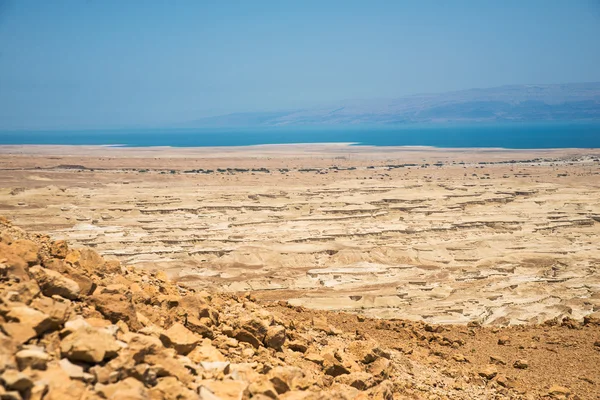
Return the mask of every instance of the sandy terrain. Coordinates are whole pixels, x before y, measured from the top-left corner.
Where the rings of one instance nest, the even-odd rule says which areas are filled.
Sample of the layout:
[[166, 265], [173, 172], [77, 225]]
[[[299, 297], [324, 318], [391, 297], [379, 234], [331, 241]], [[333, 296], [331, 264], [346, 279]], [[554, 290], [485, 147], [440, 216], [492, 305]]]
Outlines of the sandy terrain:
[[17, 225], [94, 248], [103, 255], [145, 268], [166, 270], [170, 277], [188, 285], [234, 292], [252, 290], [262, 299], [287, 299], [294, 305], [362, 313], [369, 317], [406, 318], [434, 323], [516, 324], [541, 321], [558, 316], [580, 318], [600, 309], [600, 150], [559, 150], [527, 151], [357, 147], [338, 144], [195, 149], [44, 146], [0, 146], [0, 214], [10, 216]]

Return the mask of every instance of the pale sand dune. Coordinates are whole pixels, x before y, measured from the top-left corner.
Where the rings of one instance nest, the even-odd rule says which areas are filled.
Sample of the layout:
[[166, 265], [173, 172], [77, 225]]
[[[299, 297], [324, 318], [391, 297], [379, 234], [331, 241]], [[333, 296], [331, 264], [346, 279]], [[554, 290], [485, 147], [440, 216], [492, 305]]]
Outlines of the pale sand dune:
[[[166, 269], [171, 276], [189, 285], [228, 291], [256, 290], [259, 297], [290, 300], [292, 304], [331, 310], [346, 310], [376, 317], [421, 319], [437, 323], [462, 323], [475, 320], [492, 324], [536, 322], [558, 316], [582, 317], [600, 308], [600, 150], [541, 150], [384, 148], [320, 145], [255, 146], [244, 148], [121, 148], [61, 146], [0, 146], [0, 213], [12, 217], [17, 225], [91, 247], [104, 254], [141, 267]], [[183, 172], [201, 169], [212, 173]]]

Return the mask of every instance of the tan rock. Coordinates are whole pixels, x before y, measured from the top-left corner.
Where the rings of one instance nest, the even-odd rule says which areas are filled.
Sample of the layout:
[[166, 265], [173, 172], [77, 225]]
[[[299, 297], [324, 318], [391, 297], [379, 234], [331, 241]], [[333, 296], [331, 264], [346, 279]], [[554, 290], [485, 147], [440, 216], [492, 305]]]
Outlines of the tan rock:
[[37, 244], [29, 240], [20, 239], [12, 242], [9, 247], [14, 254], [22, 259], [30, 266], [36, 265], [39, 261], [39, 257], [38, 252], [39, 248]]
[[478, 375], [482, 377], [490, 380], [494, 378], [497, 374], [498, 373], [496, 369], [492, 366], [491, 365], [483, 368], [479, 370]]
[[257, 348], [261, 346], [266, 335], [268, 330], [268, 325], [262, 320], [256, 317], [245, 318], [240, 324], [240, 327], [236, 333], [235, 336], [236, 339], [242, 342], [246, 342]]
[[390, 360], [384, 358], [380, 358], [375, 361], [367, 366], [367, 371], [374, 376], [386, 379], [390, 376], [392, 369]]
[[278, 350], [284, 345], [286, 338], [286, 331], [284, 327], [280, 325], [275, 325], [277, 326], [272, 326], [268, 328], [265, 338], [264, 342], [267, 347], [272, 348]]
[[357, 360], [365, 364], [368, 364], [373, 362], [381, 357], [389, 358], [391, 356], [379, 347], [377, 343], [373, 341], [352, 341], [348, 347], [348, 352], [354, 356]]
[[46, 371], [40, 372], [38, 382], [42, 382], [47, 385], [46, 389], [47, 391], [42, 400], [79, 400], [83, 398], [88, 390], [85, 382], [77, 380], [71, 380], [66, 372], [57, 365], [49, 365]]
[[252, 395], [252, 398], [257, 398], [258, 395], [262, 395], [268, 398], [273, 399], [278, 399], [278, 394], [274, 386], [265, 376], [261, 376], [260, 379], [254, 380], [256, 381], [251, 382], [248, 388], [248, 392]]
[[59, 366], [68, 374], [71, 379], [81, 380], [87, 382], [92, 382], [95, 377], [91, 374], [84, 372], [84, 368], [82, 366], [71, 363], [68, 359], [64, 358], [59, 361]]
[[91, 278], [82, 273], [72, 266], [61, 259], [53, 258], [55, 259], [47, 260], [44, 263], [44, 267], [64, 275], [78, 284], [80, 288], [80, 295], [89, 295], [93, 292], [96, 287], [96, 285]]
[[0, 380], [6, 388], [10, 390], [23, 391], [30, 389], [34, 385], [33, 381], [29, 375], [25, 373], [15, 370], [9, 369], [0, 374]]
[[110, 334], [103, 330], [90, 327], [83, 327], [70, 334], [63, 339], [60, 346], [62, 356], [66, 357], [70, 360], [75, 362], [80, 361], [93, 364], [99, 363], [106, 359], [115, 357], [121, 348], [114, 337]]
[[34, 266], [28, 270], [33, 279], [37, 281], [44, 295], [51, 297], [51, 296], [56, 295], [72, 300], [78, 298], [81, 290], [78, 284], [74, 281], [55, 271], [38, 266]]
[[520, 360], [516, 360], [513, 364], [513, 367], [519, 369], [527, 369], [529, 365], [527, 360], [522, 359], [518, 359]]
[[248, 386], [248, 383], [240, 381], [226, 381], [204, 380], [199, 382], [199, 387], [198, 391], [200, 399], [205, 400], [219, 399], [222, 400], [242, 400]]
[[456, 354], [452, 357], [454, 361], [465, 363], [469, 362], [469, 360], [462, 354]]
[[199, 363], [203, 361], [227, 361], [223, 355], [217, 348], [213, 346], [210, 340], [205, 340], [198, 346], [197, 346], [187, 355], [189, 359], [194, 362]]
[[304, 374], [301, 369], [296, 367], [290, 366], [286, 366], [284, 367], [277, 367], [271, 370], [267, 375], [270, 381], [279, 395], [295, 388], [294, 383], [304, 377]]
[[202, 322], [199, 318], [192, 316], [188, 316], [186, 320], [185, 326], [191, 331], [196, 334], [204, 338], [213, 339], [215, 335], [211, 328], [206, 324]]
[[21, 343], [25, 343], [29, 340], [47, 331], [52, 329], [54, 325], [49, 315], [29, 307], [23, 305], [11, 307], [6, 315], [7, 323], [2, 324], [2, 329], [10, 336]]
[[304, 341], [298, 340], [288, 341], [287, 347], [294, 351], [304, 353], [308, 350], [308, 346]]
[[102, 396], [102, 398], [116, 400], [124, 399], [131, 400], [146, 399], [150, 398], [150, 394], [145, 387], [143, 383], [132, 377], [128, 377], [116, 383], [105, 385], [97, 385], [96, 392]]
[[319, 354], [315, 352], [309, 351], [311, 352], [307, 352], [304, 356], [305, 359], [314, 363], [322, 366], [325, 362], [325, 359]]
[[51, 321], [51, 330], [59, 329], [70, 317], [72, 309], [72, 304], [71, 302], [60, 297], [52, 298], [41, 296], [32, 301], [30, 305], [33, 308], [49, 316]]
[[514, 385], [514, 380], [507, 377], [503, 375], [498, 375], [496, 378], [496, 382], [501, 386], [507, 388], [512, 388], [516, 385]]
[[330, 326], [326, 317], [322, 316], [314, 316], [312, 320], [312, 327], [316, 330], [318, 330], [323, 331], [327, 333], [331, 331], [331, 330]]
[[52, 242], [49, 251], [50, 249], [50, 255], [54, 257], [63, 258], [65, 258], [68, 253], [69, 250], [67, 242], [63, 240], [59, 240]]
[[364, 372], [353, 372], [353, 373], [341, 375], [335, 378], [336, 382], [350, 386], [362, 391], [366, 390], [374, 386], [375, 386], [376, 382], [374, 378], [371, 374]]
[[150, 399], [155, 400], [198, 400], [198, 395], [189, 389], [174, 377], [165, 377], [159, 379], [157, 385], [151, 388], [149, 392]]
[[554, 386], [551, 386], [547, 393], [548, 396], [555, 399], [564, 399], [568, 398], [571, 394], [571, 390], [567, 388], [562, 386], [556, 385], [552, 385]]
[[118, 294], [94, 294], [90, 299], [90, 300], [97, 310], [109, 320], [113, 323], [117, 323], [117, 321], [122, 321], [126, 323], [132, 331], [136, 331], [142, 328], [142, 326], [137, 319], [137, 313], [130, 299], [124, 295]]
[[186, 355], [192, 351], [200, 342], [200, 338], [180, 323], [175, 323], [166, 331], [160, 336], [160, 339], [166, 347], [173, 347], [179, 354]]
[[350, 370], [339, 361], [336, 357], [329, 353], [325, 353], [323, 356], [324, 360], [323, 369], [324, 373], [331, 376], [336, 377], [343, 374], [349, 374]]
[[19, 370], [23, 370], [27, 368], [42, 370], [45, 370], [48, 362], [51, 358], [46, 352], [41, 349], [24, 349], [16, 353], [15, 356]]

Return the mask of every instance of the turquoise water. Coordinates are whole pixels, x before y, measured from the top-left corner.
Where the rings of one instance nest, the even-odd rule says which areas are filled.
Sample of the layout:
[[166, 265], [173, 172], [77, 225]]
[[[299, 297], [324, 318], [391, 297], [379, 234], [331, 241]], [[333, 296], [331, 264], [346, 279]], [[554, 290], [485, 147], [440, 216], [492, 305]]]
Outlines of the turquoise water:
[[353, 143], [359, 145], [388, 146], [424, 146], [465, 148], [470, 147], [495, 147], [519, 149], [538, 148], [600, 148], [600, 122], [594, 123], [518, 124], [510, 123], [491, 125], [410, 125], [398, 127], [374, 128], [359, 127], [345, 128], [269, 128], [159, 129], [56, 131], [0, 131], [0, 144], [20, 145], [30, 144], [79, 145], [120, 145], [130, 147], [163, 146], [182, 147], [227, 146], [240, 146], [268, 144], [317, 143]]

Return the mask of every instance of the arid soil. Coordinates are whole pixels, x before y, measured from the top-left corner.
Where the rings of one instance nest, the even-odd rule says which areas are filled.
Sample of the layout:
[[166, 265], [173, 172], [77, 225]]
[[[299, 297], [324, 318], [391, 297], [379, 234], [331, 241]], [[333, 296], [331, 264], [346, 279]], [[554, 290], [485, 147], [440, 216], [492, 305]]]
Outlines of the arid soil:
[[228, 292], [253, 291], [256, 297], [268, 300], [289, 300], [290, 304], [325, 310], [342, 310], [370, 317], [401, 318], [436, 323], [511, 325], [542, 322], [555, 317], [581, 318], [600, 309], [600, 150], [509, 151], [496, 149], [446, 150], [423, 148], [378, 148], [341, 145], [286, 145], [239, 148], [211, 148], [189, 149], [147, 148], [140, 149], [50, 146], [0, 146], [0, 212], [11, 217], [16, 224], [79, 245], [90, 246], [103, 255], [140, 268], [165, 270], [170, 278], [194, 288]]
[[200, 291], [169, 281], [164, 271], [149, 272], [106, 260], [89, 248], [74, 248], [64, 241], [54, 241], [46, 235], [29, 233], [11, 225], [5, 218], [0, 216], [0, 399], [126, 399], [130, 400], [339, 399], [594, 399], [600, 397], [600, 314], [591, 314], [581, 321], [567, 318], [550, 320], [541, 325], [524, 325], [509, 327], [483, 327], [471, 322], [467, 325], [435, 325], [412, 321], [375, 319], [339, 312], [311, 310], [284, 302], [258, 302], [251, 293], [236, 295]]

